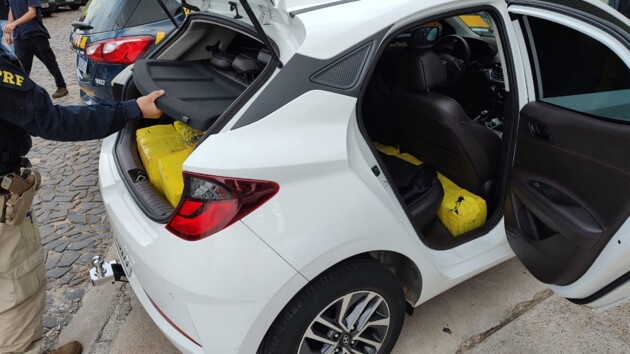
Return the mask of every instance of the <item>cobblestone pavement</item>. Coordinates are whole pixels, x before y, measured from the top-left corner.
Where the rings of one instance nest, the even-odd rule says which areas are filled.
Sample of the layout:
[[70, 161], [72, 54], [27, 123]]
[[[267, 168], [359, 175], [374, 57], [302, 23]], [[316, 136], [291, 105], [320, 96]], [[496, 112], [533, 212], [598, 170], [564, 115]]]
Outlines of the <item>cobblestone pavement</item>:
[[[29, 154], [31, 161], [42, 173], [43, 185], [35, 201], [35, 213], [40, 223], [40, 230], [44, 247], [48, 282], [44, 323], [45, 343], [43, 348], [47, 351], [53, 348], [60, 329], [66, 325], [79, 307], [89, 279], [88, 273], [91, 257], [97, 254], [104, 254], [111, 241], [111, 234], [98, 188], [97, 172], [100, 147], [100, 141], [74, 142], [55, 142], [34, 138], [33, 148]], [[61, 10], [43, 20], [51, 35], [51, 44], [70, 92], [69, 96], [53, 101], [57, 104], [79, 104], [79, 88], [76, 77], [76, 54], [69, 46], [70, 23], [78, 18], [81, 11]], [[53, 77], [39, 60], [35, 58], [31, 78], [50, 93], [54, 92], [55, 88]]]

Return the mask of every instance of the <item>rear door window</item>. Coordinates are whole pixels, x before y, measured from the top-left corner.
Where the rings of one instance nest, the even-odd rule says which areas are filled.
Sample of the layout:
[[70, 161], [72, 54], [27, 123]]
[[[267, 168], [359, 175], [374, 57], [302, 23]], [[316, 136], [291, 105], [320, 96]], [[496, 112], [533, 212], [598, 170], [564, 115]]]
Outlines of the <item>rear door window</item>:
[[[168, 19], [168, 15], [163, 10], [157, 0], [140, 0], [140, 2], [127, 23], [125, 27], [129, 27], [138, 26], [150, 23]], [[163, 1], [171, 15], [175, 16], [181, 8], [181, 4], [176, 0], [163, 0]]]
[[541, 19], [529, 17], [526, 23], [530, 39], [530, 53], [534, 53], [532, 61], [536, 75], [538, 100], [592, 116], [612, 120], [630, 122], [630, 70], [623, 60], [609, 48], [593, 38], [571, 28]]
[[[85, 34], [105, 32], [119, 29], [125, 27], [127, 23], [133, 14], [140, 1], [141, 0], [92, 0], [85, 7], [78, 21], [89, 25], [93, 28], [84, 31]], [[156, 6], [159, 6], [155, 0]]]

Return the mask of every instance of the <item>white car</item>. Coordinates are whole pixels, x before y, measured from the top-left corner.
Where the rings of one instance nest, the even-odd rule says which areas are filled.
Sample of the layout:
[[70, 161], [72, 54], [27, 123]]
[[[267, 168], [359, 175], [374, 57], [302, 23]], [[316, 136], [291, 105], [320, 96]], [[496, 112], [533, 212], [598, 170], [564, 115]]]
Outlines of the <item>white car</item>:
[[183, 165], [185, 185], [178, 207], [172, 207], [147, 179], [135, 142], [135, 130], [156, 123], [148, 120], [132, 122], [125, 130], [104, 140], [100, 160], [100, 187], [126, 277], [147, 312], [172, 343], [184, 353], [353, 353], [389, 353], [398, 338], [406, 312], [459, 283], [516, 255], [533, 275], [569, 301], [595, 308], [611, 307], [627, 300], [630, 294], [630, 21], [600, 1], [408, 0], [239, 0], [187, 0], [184, 5], [193, 10], [185, 23], [154, 50], [115, 80], [115, 90], [127, 100], [161, 87], [167, 94], [157, 102], [166, 115], [160, 123], [183, 122], [206, 133]]

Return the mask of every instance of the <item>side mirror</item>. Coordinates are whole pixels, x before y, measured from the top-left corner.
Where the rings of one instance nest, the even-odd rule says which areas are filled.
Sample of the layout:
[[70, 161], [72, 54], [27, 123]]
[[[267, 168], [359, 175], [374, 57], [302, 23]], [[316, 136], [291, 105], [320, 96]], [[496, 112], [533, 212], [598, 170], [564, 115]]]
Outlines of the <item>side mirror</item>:
[[436, 41], [439, 35], [440, 28], [436, 26], [426, 26], [415, 29], [412, 33], [413, 39], [424, 44], [430, 44]]

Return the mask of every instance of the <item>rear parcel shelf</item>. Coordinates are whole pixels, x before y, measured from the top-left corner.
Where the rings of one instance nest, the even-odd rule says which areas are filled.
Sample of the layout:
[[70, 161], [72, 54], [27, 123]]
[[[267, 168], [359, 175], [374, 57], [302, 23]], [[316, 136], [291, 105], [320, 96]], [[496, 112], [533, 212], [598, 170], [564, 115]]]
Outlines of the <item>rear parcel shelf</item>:
[[164, 90], [165, 94], [156, 103], [157, 107], [161, 109], [165, 114], [188, 125], [196, 130], [207, 130], [245, 90], [248, 85], [227, 75], [212, 67], [209, 60], [190, 61], [138, 60], [134, 67], [134, 83], [140, 93], [144, 95], [156, 90]]

